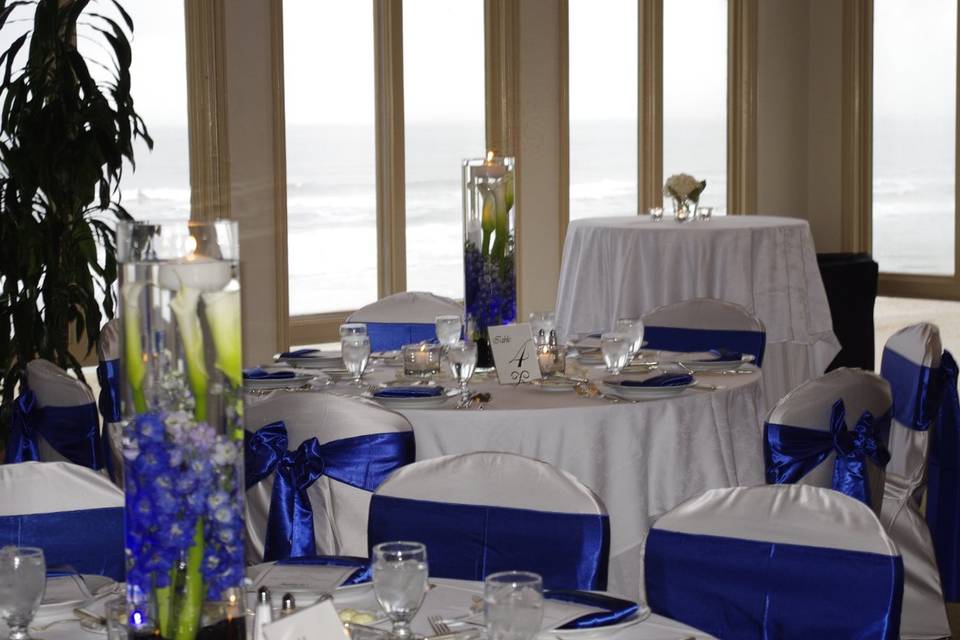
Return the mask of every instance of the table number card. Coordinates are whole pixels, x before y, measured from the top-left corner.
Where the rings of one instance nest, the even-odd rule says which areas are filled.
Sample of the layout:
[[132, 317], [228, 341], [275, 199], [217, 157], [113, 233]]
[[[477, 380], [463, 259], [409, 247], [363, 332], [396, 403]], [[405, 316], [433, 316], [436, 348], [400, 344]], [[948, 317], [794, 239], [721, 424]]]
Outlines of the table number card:
[[345, 630], [331, 599], [327, 599], [316, 604], [297, 611], [263, 627], [263, 631], [267, 640], [312, 640], [317, 637], [326, 640], [349, 640], [349, 636]]
[[494, 326], [488, 328], [489, 336], [499, 383], [519, 385], [523, 383], [541, 379], [541, 375], [531, 325], [526, 323], [508, 325]]

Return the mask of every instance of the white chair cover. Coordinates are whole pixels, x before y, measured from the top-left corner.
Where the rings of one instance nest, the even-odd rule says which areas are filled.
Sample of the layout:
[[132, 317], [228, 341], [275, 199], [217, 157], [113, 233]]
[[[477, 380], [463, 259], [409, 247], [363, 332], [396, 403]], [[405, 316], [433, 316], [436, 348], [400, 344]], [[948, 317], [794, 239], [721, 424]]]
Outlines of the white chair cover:
[[418, 540], [427, 544], [432, 576], [481, 580], [491, 572], [509, 569], [528, 569], [542, 574], [547, 588], [605, 589], [609, 547], [609, 523], [606, 509], [600, 499], [574, 476], [544, 462], [516, 454], [497, 452], [480, 452], [422, 460], [397, 470], [377, 489], [370, 507], [369, 545], [394, 539]]
[[[27, 363], [27, 386], [35, 393], [38, 407], [76, 407], [95, 404], [95, 399], [90, 388], [53, 363], [43, 359], [37, 359]], [[41, 460], [48, 462], [70, 462], [50, 445], [41, 435], [37, 436]]]
[[[255, 432], [266, 425], [280, 421], [286, 425], [289, 451], [295, 451], [305, 441], [315, 437], [320, 445], [333, 441], [372, 434], [412, 432], [411, 424], [401, 415], [364, 401], [322, 393], [276, 391], [260, 398], [248, 397], [245, 418], [248, 432]], [[306, 490], [312, 507], [317, 554], [367, 556], [367, 522], [371, 493], [323, 475]], [[248, 489], [246, 497], [247, 558], [252, 563], [260, 562], [263, 558], [273, 485], [272, 475]]]
[[[858, 369], [840, 368], [801, 385], [779, 401], [769, 413], [766, 421], [768, 425], [785, 425], [819, 431], [830, 431], [833, 408], [837, 400], [842, 400], [845, 411], [847, 429], [851, 430], [866, 410], [881, 424], [883, 416], [889, 416], [892, 401], [889, 386], [885, 380], [875, 374]], [[832, 450], [820, 464], [796, 482], [832, 489], [836, 456]], [[868, 458], [866, 464], [870, 503], [876, 514], [880, 513], [883, 497], [884, 469]], [[765, 449], [767, 460], [768, 483], [773, 483], [770, 472], [769, 434]], [[882, 442], [887, 443], [884, 436]]]
[[65, 462], [24, 462], [16, 464], [0, 465], [0, 547], [8, 544], [43, 547], [48, 566], [69, 564], [82, 573], [105, 574], [122, 581], [124, 574], [124, 528], [123, 519], [124, 493], [102, 475], [87, 468]]
[[903, 568], [895, 545], [867, 506], [836, 491], [801, 485], [782, 485], [713, 489], [670, 510], [655, 523], [644, 545], [646, 599], [654, 612], [694, 626], [720, 638], [879, 638], [893, 640], [898, 636]]
[[[894, 389], [894, 409], [889, 442], [890, 462], [887, 466], [881, 520], [903, 555], [905, 576], [904, 605], [901, 626], [901, 637], [922, 639], [950, 637], [950, 632], [933, 544], [929, 529], [920, 510], [920, 501], [925, 488], [929, 450], [933, 424], [905, 424], [899, 419], [904, 413], [898, 403], [909, 404], [921, 396], [921, 388], [925, 383], [920, 374], [923, 370], [936, 371], [940, 366], [942, 347], [938, 328], [933, 324], [921, 323], [906, 327], [893, 335], [886, 343], [881, 374], [890, 379], [891, 383], [901, 385], [901, 389]], [[908, 371], [903, 370], [904, 360], [908, 364]]]
[[112, 460], [113, 478], [122, 487], [122, 471], [123, 467], [122, 452], [122, 436], [121, 423], [110, 419], [119, 415], [119, 361], [122, 355], [121, 326], [118, 319], [110, 319], [101, 330], [97, 346], [99, 364], [97, 373], [100, 386], [99, 408], [103, 421], [102, 437], [108, 439], [109, 451]]
[[676, 351], [699, 351], [720, 348], [753, 354], [757, 364], [762, 364], [765, 341], [765, 329], [761, 321], [740, 305], [710, 298], [699, 298], [687, 300], [658, 307], [644, 316], [645, 338], [649, 348]]
[[398, 349], [403, 345], [436, 339], [435, 320], [438, 315], [455, 315], [463, 317], [463, 305], [446, 298], [423, 292], [404, 292], [388, 296], [356, 311], [348, 318], [348, 322], [361, 322], [366, 324], [372, 351], [382, 351]]

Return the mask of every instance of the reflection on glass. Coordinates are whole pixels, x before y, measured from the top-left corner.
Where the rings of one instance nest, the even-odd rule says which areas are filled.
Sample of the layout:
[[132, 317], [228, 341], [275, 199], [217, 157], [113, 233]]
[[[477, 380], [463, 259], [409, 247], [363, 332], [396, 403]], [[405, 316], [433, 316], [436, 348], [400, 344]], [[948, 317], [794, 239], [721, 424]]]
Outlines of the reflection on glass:
[[953, 0], [874, 0], [873, 225], [873, 255], [883, 272], [894, 272], [950, 275], [954, 274], [956, 60], [957, 56], [957, 3]]
[[726, 208], [727, 53], [727, 0], [670, 0], [663, 3], [663, 178], [679, 173], [688, 173], [708, 184], [700, 200], [700, 205]]
[[283, 2], [288, 238], [289, 302], [291, 316], [358, 308], [377, 299], [373, 22], [370, 3], [330, 0], [288, 1]]
[[570, 219], [616, 215], [634, 215], [637, 210], [637, 95], [638, 17], [636, 0], [569, 0], [569, 125]]
[[485, 156], [485, 118], [484, 21], [483, 0], [404, 0], [403, 7], [404, 89], [405, 133], [407, 288], [458, 298], [463, 298], [463, 241], [460, 172], [462, 159]]

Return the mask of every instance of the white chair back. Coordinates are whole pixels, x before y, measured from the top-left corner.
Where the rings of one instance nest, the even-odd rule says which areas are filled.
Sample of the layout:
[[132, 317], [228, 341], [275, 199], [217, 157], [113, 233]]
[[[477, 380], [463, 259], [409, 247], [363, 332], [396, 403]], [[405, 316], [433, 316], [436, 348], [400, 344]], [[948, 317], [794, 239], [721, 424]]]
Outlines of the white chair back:
[[463, 316], [463, 305], [451, 299], [427, 292], [417, 292], [409, 291], [390, 295], [357, 310], [349, 316], [348, 322], [379, 323], [401, 323], [434, 324], [437, 315], [456, 315]]
[[[846, 429], [851, 431], [864, 412], [869, 412], [875, 419], [882, 443], [886, 444], [886, 433], [881, 423], [884, 416], [889, 417], [891, 406], [891, 396], [888, 383], [877, 375], [858, 369], [840, 368], [808, 382], [793, 390], [778, 402], [769, 413], [766, 420], [767, 425], [783, 425], [816, 431], [830, 432], [832, 413], [838, 400], [844, 403]], [[834, 472], [837, 454], [835, 450], [831, 450], [819, 465], [798, 479], [797, 483], [834, 489]], [[868, 459], [866, 464], [870, 503], [875, 513], [880, 514], [884, 482], [884, 469]], [[768, 468], [768, 482], [772, 482], [770, 475], [770, 438], [769, 431], [765, 439]]]
[[805, 485], [782, 485], [709, 490], [666, 513], [653, 525], [644, 549], [646, 599], [654, 612], [686, 623], [721, 638], [808, 638], [851, 637], [890, 640], [897, 638], [901, 606], [902, 566], [896, 547], [868, 506], [835, 491]]
[[[39, 408], [50, 407], [74, 407], [95, 404], [95, 399], [90, 388], [53, 363], [43, 359], [37, 359], [27, 363], [27, 384], [36, 396]], [[41, 460], [48, 462], [69, 462], [69, 460], [46, 441], [42, 436], [37, 436]]]
[[398, 539], [408, 539], [426, 542], [433, 576], [481, 580], [489, 573], [509, 569], [528, 569], [542, 574], [547, 588], [605, 589], [609, 548], [609, 523], [606, 510], [599, 497], [570, 474], [541, 461], [514, 454], [497, 452], [481, 452], [427, 459], [397, 470], [378, 489], [370, 505], [369, 544]]
[[122, 581], [124, 574], [124, 524], [123, 519], [124, 493], [102, 475], [87, 468], [65, 462], [24, 462], [16, 464], [0, 465], [0, 547], [8, 544], [43, 547], [48, 566], [70, 565], [82, 573], [102, 574]]
[[[247, 431], [252, 433], [269, 424], [282, 421], [286, 428], [289, 451], [295, 451], [305, 442], [313, 438], [321, 445], [340, 440], [373, 434], [412, 433], [412, 426], [403, 416], [368, 402], [329, 394], [276, 391], [260, 398], [248, 397], [245, 416]], [[367, 522], [371, 492], [325, 476], [319, 478], [306, 490], [312, 507], [317, 554], [367, 556]], [[253, 563], [263, 559], [274, 480], [272, 475], [248, 489], [246, 502], [248, 559]]]
[[930, 532], [919, 507], [925, 487], [931, 438], [934, 432], [940, 396], [937, 389], [942, 348], [938, 326], [928, 323], [919, 323], [903, 328], [888, 339], [882, 356], [881, 375], [890, 383], [893, 397], [893, 418], [891, 422], [889, 449], [891, 458], [887, 468], [881, 520], [902, 553], [905, 573], [904, 605], [900, 631], [902, 639], [948, 637], [950, 633], [936, 556]]

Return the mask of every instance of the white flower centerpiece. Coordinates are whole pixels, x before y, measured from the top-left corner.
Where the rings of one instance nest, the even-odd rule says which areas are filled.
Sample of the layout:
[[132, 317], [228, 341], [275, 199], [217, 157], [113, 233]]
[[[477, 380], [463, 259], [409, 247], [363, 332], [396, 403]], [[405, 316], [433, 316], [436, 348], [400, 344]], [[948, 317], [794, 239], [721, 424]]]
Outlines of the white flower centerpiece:
[[696, 219], [696, 213], [700, 197], [706, 187], [706, 180], [699, 181], [689, 174], [682, 173], [670, 176], [666, 181], [664, 187], [664, 194], [672, 199], [676, 219], [681, 222], [691, 219]]

